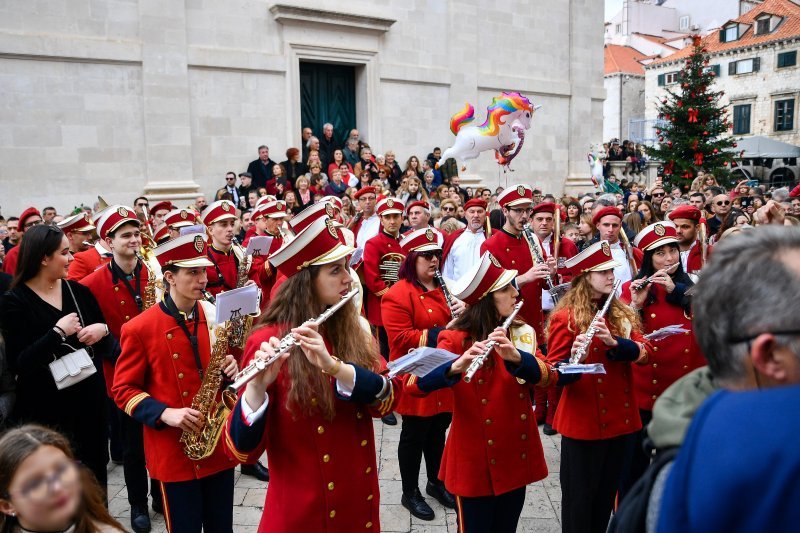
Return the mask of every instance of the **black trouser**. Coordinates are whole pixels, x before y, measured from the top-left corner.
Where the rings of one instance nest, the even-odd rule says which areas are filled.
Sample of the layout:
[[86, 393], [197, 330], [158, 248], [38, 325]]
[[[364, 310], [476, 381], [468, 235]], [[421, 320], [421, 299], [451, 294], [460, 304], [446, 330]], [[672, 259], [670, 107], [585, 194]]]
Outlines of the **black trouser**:
[[[117, 415], [122, 433], [124, 446], [123, 459], [123, 471], [128, 494], [128, 500], [131, 505], [140, 505], [147, 506], [148, 488], [148, 474], [146, 469], [143, 439], [143, 428], [142, 424], [126, 414], [123, 410], [117, 409]], [[159, 483], [155, 480], [151, 480], [150, 484], [153, 500], [161, 500], [161, 492]]]
[[382, 326], [376, 326], [379, 344], [379, 350], [382, 357], [388, 362], [389, 360], [390, 349], [389, 347], [388, 336], [384, 327]]
[[398, 448], [398, 457], [402, 482], [403, 494], [412, 495], [417, 488], [422, 456], [424, 453], [428, 480], [437, 484], [440, 466], [446, 438], [446, 432], [452, 420], [452, 413], [441, 413], [428, 417], [403, 415], [401, 433]]
[[628, 448], [625, 453], [625, 461], [620, 479], [619, 494], [619, 501], [621, 502], [627, 494], [631, 488], [645, 472], [650, 464], [652, 458], [652, 454], [646, 453], [644, 447], [644, 442], [646, 438], [646, 427], [652, 419], [652, 411], [640, 410], [639, 411], [643, 426], [641, 430], [634, 435], [628, 442]]
[[180, 482], [161, 483], [163, 494], [165, 519], [169, 533], [198, 533], [202, 530], [211, 533], [232, 533], [234, 469], [229, 469], [207, 477]]
[[607, 528], [620, 478], [626, 447], [635, 434], [629, 434], [608, 439], [587, 441], [574, 439], [562, 436], [561, 449], [560, 479], [562, 492], [562, 533], [604, 533]]
[[[110, 455], [112, 459], [116, 461], [123, 460], [124, 452], [124, 439], [122, 435], [122, 429], [120, 426], [120, 420], [118, 416], [110, 415], [108, 419], [109, 433]], [[107, 408], [109, 413], [114, 413], [119, 409], [111, 398], [107, 398]]]
[[457, 497], [458, 533], [506, 533], [515, 532], [524, 503], [526, 491], [525, 486], [497, 496], [475, 497]]

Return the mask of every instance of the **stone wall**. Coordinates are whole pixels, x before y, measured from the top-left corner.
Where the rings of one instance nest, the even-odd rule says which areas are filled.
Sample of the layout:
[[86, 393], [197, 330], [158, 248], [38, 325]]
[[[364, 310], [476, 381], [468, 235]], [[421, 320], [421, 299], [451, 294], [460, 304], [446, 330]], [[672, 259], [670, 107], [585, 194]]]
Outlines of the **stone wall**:
[[357, 66], [357, 123], [364, 137], [380, 152], [392, 148], [402, 162], [413, 153], [423, 158], [434, 146], [450, 146], [449, 117], [469, 102], [476, 107], [476, 119], [482, 121], [491, 98], [503, 90], [520, 91], [541, 106], [511, 173], [500, 171], [491, 153], [468, 163], [466, 173], [488, 184], [531, 182], [553, 192], [586, 187], [590, 172], [584, 158], [589, 145], [602, 139], [602, 4], [591, 0], [568, 0], [551, 4], [545, 12], [526, 0], [425, 0], [353, 0], [345, 6], [337, 0], [266, 2], [254, 0], [55, 0], [0, 4], [0, 80], [5, 104], [0, 110], [0, 205], [6, 217], [30, 205], [55, 205], [62, 213], [101, 194], [110, 202], [130, 202], [143, 191], [153, 198], [171, 198], [184, 205], [199, 192], [211, 196], [228, 170], [243, 171], [261, 143], [270, 146], [272, 159], [283, 160], [286, 148], [298, 145], [300, 128], [299, 61], [333, 61]]

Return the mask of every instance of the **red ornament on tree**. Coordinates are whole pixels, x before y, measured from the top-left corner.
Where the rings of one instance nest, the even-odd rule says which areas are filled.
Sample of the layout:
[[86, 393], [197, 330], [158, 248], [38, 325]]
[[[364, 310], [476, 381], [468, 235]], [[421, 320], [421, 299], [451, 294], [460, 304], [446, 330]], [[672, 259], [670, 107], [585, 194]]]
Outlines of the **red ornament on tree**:
[[708, 131], [704, 131], [703, 134], [704, 136], [708, 136], [709, 134], [709, 132]]
[[663, 98], [662, 100], [662, 104], [666, 105], [668, 101], [667, 98]]
[[656, 129], [655, 131], [657, 135], [660, 135], [661, 134], [661, 130], [660, 129]]
[[734, 148], [738, 147], [738, 144], [734, 142], [732, 145]]
[[680, 109], [681, 108], [683, 107], [683, 103], [680, 99], [677, 103], [677, 105]]
[[701, 45], [702, 37], [699, 35], [694, 35], [690, 38], [692, 38], [693, 46], [697, 47]]
[[713, 149], [713, 154], [717, 154], [718, 153], [718, 149], [716, 148]]
[[699, 143], [698, 139], [693, 139], [692, 143], [691, 144], [692, 149], [696, 151], [698, 148]]
[[668, 141], [667, 144], [667, 145], [670, 149], [671, 147], [672, 149], [673, 143], [672, 141]]
[[698, 116], [699, 110], [695, 108], [690, 107], [688, 110], [688, 122], [691, 123], [697, 123], [698, 121]]
[[724, 163], [723, 161], [723, 166], [727, 167], [728, 166], [728, 162], [726, 160]]
[[697, 166], [701, 166], [703, 163], [704, 156], [702, 152], [696, 152], [694, 155], [694, 164]]
[[712, 102], [714, 99], [715, 98], [711, 95], [709, 95], [707, 99], [708, 99], [709, 102]]
[[664, 137], [663, 136], [659, 136], [659, 142], [663, 142], [664, 141]]

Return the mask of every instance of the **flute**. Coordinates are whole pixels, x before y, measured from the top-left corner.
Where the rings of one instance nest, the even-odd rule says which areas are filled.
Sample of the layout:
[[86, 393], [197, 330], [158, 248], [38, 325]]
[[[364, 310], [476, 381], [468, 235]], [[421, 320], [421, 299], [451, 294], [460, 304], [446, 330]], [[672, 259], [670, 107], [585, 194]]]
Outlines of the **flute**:
[[[652, 283], [653, 276], [649, 276], [645, 281], [638, 289], [634, 289], [638, 291], [643, 290]], [[678, 262], [666, 268], [665, 271], [667, 274], [671, 274], [675, 272], [680, 262]]]
[[584, 344], [570, 357], [569, 364], [573, 365], [578, 364], [585, 354], [593, 339], [593, 338], [597, 331], [597, 324], [606, 314], [621, 284], [621, 280], [616, 280], [613, 288], [603, 306], [596, 314], [593, 318], [585, 334], [586, 339]]
[[[492, 340], [487, 343], [486, 348], [483, 353], [474, 358], [464, 374], [463, 380], [467, 383], [471, 381], [475, 373], [481, 368], [492, 351], [497, 344], [497, 341]], [[514, 307], [512, 312], [500, 326], [504, 330], [508, 330], [517, 314], [520, 310], [524, 302], [520, 300]]]
[[434, 275], [441, 288], [451, 312], [451, 318], [457, 318], [458, 314], [454, 310], [455, 303], [451, 294], [440, 272], [439, 268], [435, 268]]
[[[274, 354], [266, 359], [255, 359], [234, 376], [232, 382], [227, 388], [227, 390], [237, 394], [245, 385], [292, 348], [299, 344], [291, 333], [289, 333], [281, 339], [277, 348]], [[340, 301], [323, 312], [318, 316], [303, 323], [317, 325], [321, 324], [347, 303], [354, 296], [359, 292], [356, 288], [342, 297]]]

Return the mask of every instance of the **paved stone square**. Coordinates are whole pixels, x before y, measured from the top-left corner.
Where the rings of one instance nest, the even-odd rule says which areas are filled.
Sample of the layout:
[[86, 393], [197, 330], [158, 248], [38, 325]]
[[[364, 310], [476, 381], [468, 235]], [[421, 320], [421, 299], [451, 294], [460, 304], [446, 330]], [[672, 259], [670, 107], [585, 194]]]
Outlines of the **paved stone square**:
[[[382, 531], [392, 533], [456, 533], [455, 512], [444, 508], [431, 497], [426, 499], [436, 513], [436, 518], [429, 522], [413, 518], [400, 503], [401, 485], [397, 456], [397, 444], [400, 434], [400, 425], [389, 427], [376, 420], [374, 424], [377, 448], [381, 497], [381, 519]], [[549, 437], [542, 434], [540, 426], [540, 434], [549, 471], [549, 477], [529, 486], [518, 529], [519, 532], [547, 533], [560, 531], [561, 493], [558, 478], [560, 462], [560, 436]], [[234, 532], [255, 532], [261, 516], [267, 484], [246, 476], [241, 476], [237, 468], [234, 495]], [[110, 464], [109, 469], [108, 489], [110, 511], [124, 526], [129, 528], [130, 513], [122, 466]], [[161, 533], [166, 531], [163, 515], [154, 514], [151, 509], [154, 533]], [[420, 487], [424, 494], [425, 482], [425, 468], [423, 459], [420, 481]]]

